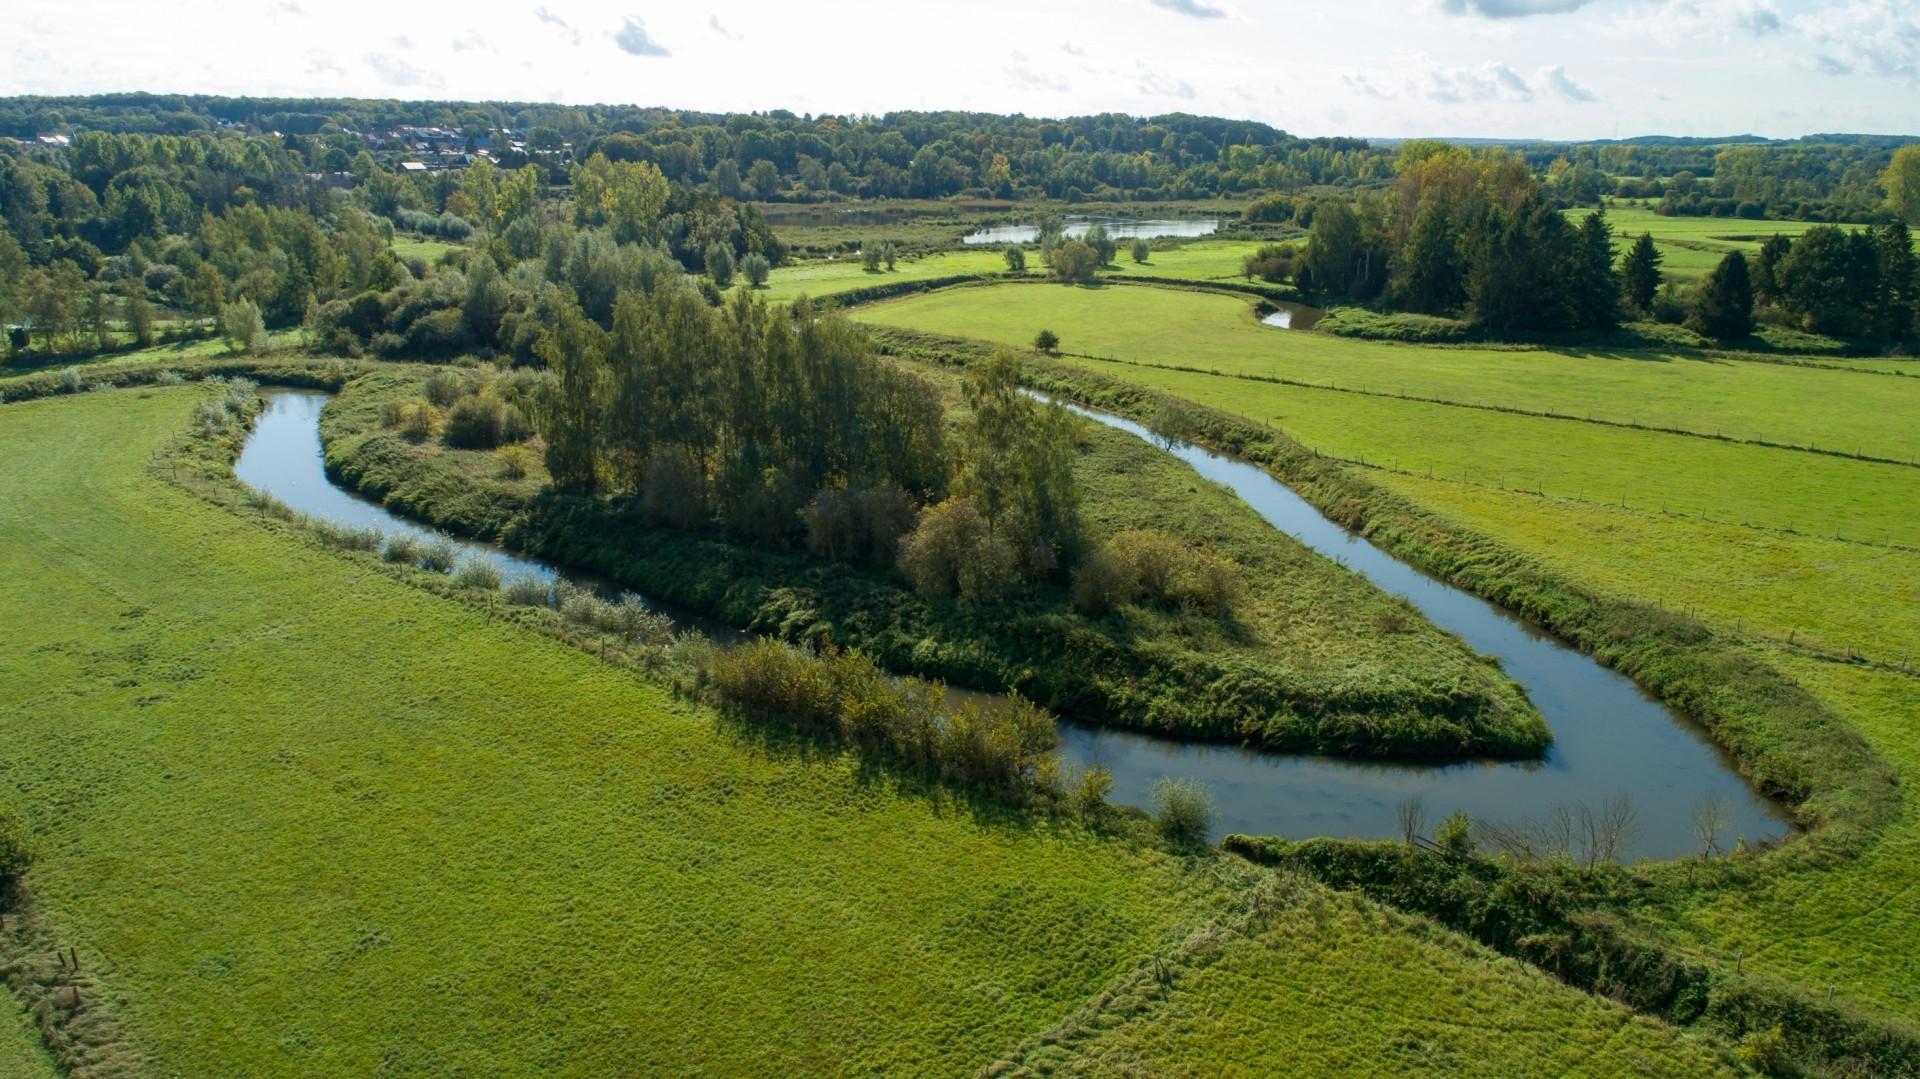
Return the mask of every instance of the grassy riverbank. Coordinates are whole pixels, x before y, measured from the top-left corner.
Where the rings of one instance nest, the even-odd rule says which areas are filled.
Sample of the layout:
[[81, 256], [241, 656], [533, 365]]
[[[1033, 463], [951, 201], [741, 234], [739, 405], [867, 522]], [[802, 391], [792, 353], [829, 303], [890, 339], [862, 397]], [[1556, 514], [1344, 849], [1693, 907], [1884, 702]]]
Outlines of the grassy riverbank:
[[[1728, 1067], [1715, 1047], [1548, 982], [1433, 930], [1287, 876], [947, 798], [855, 767], [851, 760], [740, 740], [710, 712], [547, 638], [406, 584], [371, 560], [338, 555], [290, 526], [201, 501], [148, 470], [148, 456], [181, 429], [202, 390], [177, 386], [4, 405], [0, 424], [0, 498], [20, 511], [0, 517], [0, 603], [12, 646], [0, 655], [0, 792], [25, 813], [41, 858], [26, 880], [46, 929], [83, 958], [122, 1022], [130, 1052], [160, 1074], [451, 1073], [562, 1076], [659, 1070], [956, 1073], [1045, 1044], [1084, 1015], [1120, 1016], [1117, 994], [1153, 981], [1143, 1006], [1188, 1021], [1150, 1038], [1129, 1021], [1092, 1023], [1138, 1044], [1069, 1054], [1205, 1071], [1256, 1058], [1322, 1073], [1381, 1074], [1445, 1033], [1438, 1074], [1560, 1075], [1570, 1053], [1597, 1074], [1715, 1074]], [[1343, 1033], [1378, 1052], [1337, 1052], [1303, 1035], [1345, 999]], [[1236, 1015], [1231, 1040], [1210, 1040], [1197, 1016]]]

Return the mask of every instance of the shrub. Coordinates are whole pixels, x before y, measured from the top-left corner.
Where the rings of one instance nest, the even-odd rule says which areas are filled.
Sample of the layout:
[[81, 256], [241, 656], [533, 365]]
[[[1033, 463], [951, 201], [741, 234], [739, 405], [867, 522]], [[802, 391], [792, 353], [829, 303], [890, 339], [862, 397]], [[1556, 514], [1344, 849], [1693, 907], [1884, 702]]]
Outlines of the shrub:
[[447, 412], [442, 428], [442, 441], [449, 447], [460, 449], [493, 449], [505, 441], [508, 407], [488, 389], [479, 393], [459, 398]]
[[1470, 818], [1463, 812], [1456, 812], [1443, 820], [1435, 830], [1435, 842], [1451, 854], [1462, 856], [1473, 853], [1474, 848]]
[[1087, 815], [1096, 814], [1104, 809], [1113, 787], [1113, 777], [1111, 771], [1103, 765], [1095, 764], [1080, 772], [1076, 780], [1071, 798], [1072, 807], [1078, 812]]
[[504, 590], [508, 603], [525, 606], [547, 606], [554, 592], [547, 582], [531, 574], [521, 574], [508, 581]]
[[1055, 251], [1051, 264], [1052, 273], [1056, 280], [1070, 284], [1088, 284], [1094, 281], [1098, 271], [1104, 262], [1094, 248], [1079, 240], [1067, 240]]
[[1292, 245], [1266, 244], [1245, 258], [1242, 265], [1243, 275], [1248, 278], [1258, 277], [1268, 282], [1279, 283], [1291, 278], [1294, 274], [1296, 262], [1296, 252]]
[[407, 533], [397, 533], [387, 538], [382, 554], [385, 561], [392, 563], [416, 564], [421, 556], [421, 544], [415, 536]]
[[345, 526], [322, 520], [312, 522], [312, 529], [323, 543], [340, 549], [372, 553], [382, 549], [383, 534], [378, 528]]
[[976, 602], [996, 599], [1008, 592], [1018, 579], [1019, 555], [1002, 536], [995, 535], [969, 499], [954, 497], [922, 510], [914, 529], [901, 544], [897, 565], [920, 593], [937, 596], [958, 595], [963, 599]]
[[1026, 255], [1024, 249], [1017, 245], [1010, 245], [1003, 250], [1003, 257], [1008, 271], [1016, 273], [1024, 273], [1027, 267]]
[[400, 434], [410, 442], [421, 443], [432, 439], [440, 428], [441, 418], [439, 411], [427, 400], [420, 399], [404, 407], [400, 426]]
[[423, 386], [423, 394], [428, 401], [443, 409], [449, 407], [468, 393], [470, 388], [466, 376], [458, 371], [441, 368], [428, 377]]
[[1076, 608], [1094, 616], [1137, 601], [1223, 618], [1230, 617], [1240, 592], [1237, 569], [1230, 563], [1188, 546], [1175, 537], [1156, 530], [1140, 529], [1119, 533], [1085, 560], [1075, 575], [1071, 598]]
[[32, 862], [25, 823], [17, 813], [5, 805], [0, 805], [0, 886], [4, 886], [20, 878], [27, 870]]
[[822, 489], [800, 513], [810, 554], [832, 561], [890, 564], [896, 559], [901, 537], [915, 524], [915, 509], [911, 496], [896, 484], [886, 482], [870, 486]]
[[1132, 240], [1130, 251], [1131, 259], [1137, 264], [1145, 264], [1150, 258], [1150, 247], [1146, 239], [1137, 237]]
[[501, 578], [498, 570], [490, 561], [480, 558], [472, 558], [462, 563], [454, 573], [454, 582], [461, 587], [486, 590], [494, 590], [500, 588]]
[[221, 330], [233, 349], [242, 352], [253, 352], [258, 350], [264, 340], [265, 330], [260, 309], [251, 300], [243, 298], [222, 308], [220, 314]]
[[770, 275], [771, 265], [766, 257], [757, 252], [746, 256], [740, 263], [740, 271], [752, 288], [759, 288], [765, 285]]
[[186, 380], [180, 373], [171, 369], [162, 369], [155, 377], [154, 381], [156, 385], [167, 386], [182, 385]]
[[1151, 796], [1156, 824], [1164, 837], [1178, 845], [1196, 845], [1204, 842], [1211, 827], [1214, 813], [1212, 797], [1204, 785], [1189, 779], [1164, 778], [1155, 782], [1151, 790]]
[[511, 444], [500, 448], [494, 453], [502, 478], [514, 480], [523, 479], [528, 475], [534, 460], [533, 454], [525, 445]]
[[1070, 595], [1071, 604], [1076, 610], [1091, 616], [1102, 615], [1137, 601], [1139, 594], [1139, 581], [1136, 573], [1104, 546], [1086, 558], [1074, 573]]
[[1036, 335], [1033, 341], [1034, 348], [1051, 355], [1058, 350], [1060, 343], [1059, 336], [1049, 329], [1041, 329]]
[[971, 699], [953, 708], [937, 683], [889, 677], [867, 658], [851, 652], [814, 653], [763, 637], [729, 650], [716, 651], [706, 660], [705, 673], [715, 697], [755, 720], [780, 722], [887, 759], [898, 761], [950, 782], [1011, 794], [1054, 794], [1047, 781], [1057, 770], [1046, 766], [1059, 740], [1050, 714], [1014, 695], [989, 705]]
[[425, 547], [420, 556], [420, 563], [423, 568], [438, 573], [448, 573], [453, 569], [457, 559], [456, 551], [452, 543], [445, 539], [440, 539]]

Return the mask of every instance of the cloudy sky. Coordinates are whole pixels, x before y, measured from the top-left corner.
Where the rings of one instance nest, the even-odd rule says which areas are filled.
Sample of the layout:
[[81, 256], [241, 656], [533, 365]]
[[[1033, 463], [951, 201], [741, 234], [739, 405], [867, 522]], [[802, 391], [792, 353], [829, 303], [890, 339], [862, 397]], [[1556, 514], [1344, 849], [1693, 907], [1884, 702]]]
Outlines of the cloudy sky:
[[1300, 134], [1590, 138], [1654, 133], [1792, 136], [1821, 131], [1920, 133], [1920, 0], [982, 0], [968, 4], [863, 0], [506, 0], [458, 4], [432, 0], [9, 0], [9, 40], [0, 43], [0, 93], [180, 92], [639, 103], [722, 111], [782, 108], [804, 113], [954, 108], [1060, 116], [1110, 110], [1144, 114], [1179, 111], [1258, 119]]

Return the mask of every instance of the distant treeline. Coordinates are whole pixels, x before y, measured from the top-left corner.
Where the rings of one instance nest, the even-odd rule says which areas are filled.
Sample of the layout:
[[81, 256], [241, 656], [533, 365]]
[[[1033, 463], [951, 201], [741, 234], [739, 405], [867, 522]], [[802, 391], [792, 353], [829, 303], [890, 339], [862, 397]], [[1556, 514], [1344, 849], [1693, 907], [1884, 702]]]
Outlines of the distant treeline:
[[1351, 138], [1301, 139], [1259, 122], [1175, 114], [1144, 118], [1111, 114], [1061, 119], [955, 112], [803, 117], [781, 110], [751, 114], [724, 114], [637, 107], [335, 99], [286, 99], [129, 95], [88, 97], [0, 99], [0, 133], [25, 138], [39, 133], [90, 130], [178, 134], [205, 133], [231, 124], [276, 133], [320, 170], [345, 171], [364, 144], [360, 134], [405, 125], [449, 127], [470, 135], [510, 129], [523, 135], [533, 162], [561, 180], [567, 158], [583, 160], [598, 151], [612, 161], [649, 161], [672, 182], [699, 185], [725, 197], [945, 197], [954, 195], [1159, 200], [1376, 180], [1389, 156]]
[[1402, 147], [1391, 192], [1313, 205], [1310, 236], [1303, 250], [1280, 244], [1260, 251], [1247, 262], [1247, 274], [1292, 282], [1308, 295], [1367, 303], [1407, 312], [1454, 317], [1494, 331], [1606, 331], [1628, 318], [1687, 319], [1699, 332], [1725, 341], [1745, 337], [1753, 331], [1756, 304], [1779, 321], [1824, 334], [1878, 342], [1904, 342], [1914, 333], [1920, 290], [1908, 228], [1898, 220], [1867, 230], [1818, 225], [1796, 241], [1777, 235], [1766, 242], [1753, 266], [1736, 253], [1687, 296], [1661, 280], [1661, 256], [1651, 236], [1641, 236], [1620, 260], [1604, 211], [1594, 211], [1576, 225], [1555, 207], [1550, 180], [1541, 180], [1517, 155], [1499, 148], [1478, 152], [1434, 142], [1409, 142]]

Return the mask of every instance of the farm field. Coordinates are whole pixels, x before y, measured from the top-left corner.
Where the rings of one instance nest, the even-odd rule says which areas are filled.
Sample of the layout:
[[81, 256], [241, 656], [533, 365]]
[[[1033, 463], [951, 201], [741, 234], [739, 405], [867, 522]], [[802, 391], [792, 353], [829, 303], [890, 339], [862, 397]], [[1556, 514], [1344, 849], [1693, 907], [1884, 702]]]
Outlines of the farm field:
[[1043, 326], [1056, 332], [1067, 355], [1137, 361], [1459, 403], [1575, 416], [1910, 460], [1920, 459], [1920, 380], [1835, 378], [1828, 372], [1790, 364], [1735, 360], [1707, 353], [1531, 348], [1432, 347], [1281, 330], [1259, 324], [1253, 301], [1243, 296], [1143, 287], [1076, 288], [1006, 284], [941, 290], [877, 303], [854, 313], [860, 321], [1025, 346]]
[[[1062, 361], [1277, 427], [1324, 453], [1368, 461], [1368, 478], [1457, 523], [1486, 534], [1593, 592], [1688, 609], [1793, 677], [1850, 722], [1905, 776], [1920, 766], [1912, 731], [1917, 680], [1911, 673], [1823, 659], [1852, 652], [1898, 668], [1920, 653], [1920, 553], [1906, 546], [1920, 529], [1920, 491], [1913, 468], [1653, 432], [1251, 381], [1243, 378], [1068, 356]], [[1905, 944], [1920, 923], [1910, 884], [1920, 852], [1920, 821], [1909, 793], [1896, 822], [1860, 859], [1775, 875], [1753, 887], [1697, 897], [1676, 910], [1649, 913], [1700, 954], [1733, 959], [1818, 992], [1830, 987], [1894, 1014], [1911, 1014], [1920, 998]], [[1850, 398], [1851, 430], [1873, 428], [1882, 446], [1901, 446], [1898, 424], [1915, 424], [1904, 379], [1726, 360], [1600, 360], [1535, 352], [1485, 353], [1482, 365], [1533, 359], [1554, 374], [1534, 381], [1514, 374], [1514, 397], [1567, 413], [1596, 398], [1597, 389], [1626, 364], [1639, 402], [1671, 396], [1706, 401], [1716, 378], [1724, 380], [1722, 417], [1753, 412], [1755, 433], [1812, 429], [1808, 413], [1834, 422]], [[872, 323], [961, 335], [974, 288], [874, 305], [859, 315]], [[1438, 381], [1468, 350], [1385, 345], [1388, 375]], [[1002, 289], [1009, 301], [978, 305], [972, 336], [1020, 342], [1022, 313], [1006, 314], [1018, 292], [1069, 292], [1063, 289]], [[1357, 357], [1376, 350], [1297, 333], [1274, 347], [1345, 349]], [[1082, 300], [1121, 292], [1072, 292], [1081, 321], [1057, 323], [1091, 336], [1101, 330]], [[1144, 343], [1118, 341], [1102, 337], [1154, 363]], [[1187, 340], [1210, 347], [1202, 329], [1190, 326]], [[1463, 378], [1459, 384], [1491, 394], [1491, 384]]]
[[[863, 288], [939, 277], [1007, 272], [1000, 248], [952, 250], [899, 260], [892, 271], [881, 270], [873, 272], [866, 271], [857, 252], [835, 258], [797, 261], [772, 269], [767, 284], [757, 293], [769, 302], [787, 302], [801, 295], [818, 298]], [[731, 291], [748, 288], [744, 279], [737, 275]], [[1029, 266], [1037, 273], [1037, 259]]]
[[[1662, 272], [1678, 282], [1691, 282], [1707, 275], [1727, 253], [1738, 250], [1750, 259], [1757, 254], [1763, 241], [1774, 234], [1797, 237], [1818, 222], [1689, 216], [1667, 216], [1639, 207], [1610, 207], [1606, 214], [1622, 250], [1643, 232], [1651, 234], [1663, 257]], [[1576, 221], [1589, 211], [1569, 209], [1568, 215]]]
[[[185, 425], [197, 387], [115, 391], [3, 406], [0, 495], [16, 511], [0, 519], [0, 604], [14, 635], [0, 667], [10, 737], [0, 744], [0, 791], [25, 811], [42, 858], [27, 880], [50, 927], [96, 965], [136, 1049], [166, 1073], [250, 1075], [446, 1071], [558, 1075], [634, 1070], [970, 1071], [1047, 1031], [1157, 953], [1184, 972], [1182, 941], [1237, 936], [1230, 920], [1257, 888], [1280, 893], [1232, 978], [1175, 981], [1169, 1005], [1260, 1015], [1264, 1052], [1358, 1075], [1379, 1071], [1378, 1060], [1301, 1047], [1292, 1033], [1323, 1021], [1327, 995], [1381, 987], [1346, 1027], [1384, 1045], [1472, 1020], [1464, 1061], [1514, 1074], [1548, 1074], [1535, 1031], [1594, 1051], [1593, 1066], [1616, 1072], [1656, 1059], [1698, 1071], [1717, 1062], [1702, 1044], [1372, 907], [1217, 856], [1178, 858], [1126, 838], [953, 800], [864, 772], [838, 755], [800, 755], [732, 734], [710, 712], [567, 647], [408, 585], [280, 526], [213, 507], [147, 473], [147, 456]], [[1128, 1052], [1197, 1067], [1189, 1046], [1154, 1043]], [[1435, 961], [1426, 993], [1400, 969], [1411, 949]], [[1322, 938], [1318, 910], [1334, 910], [1342, 948]]]

